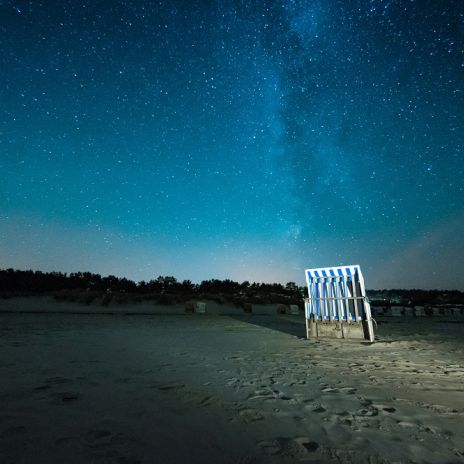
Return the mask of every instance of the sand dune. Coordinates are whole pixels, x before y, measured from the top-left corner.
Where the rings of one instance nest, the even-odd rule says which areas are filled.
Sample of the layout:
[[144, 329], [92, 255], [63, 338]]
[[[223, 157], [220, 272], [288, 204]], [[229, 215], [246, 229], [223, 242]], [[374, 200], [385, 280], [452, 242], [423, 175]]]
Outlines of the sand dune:
[[378, 341], [372, 345], [343, 341], [310, 341], [303, 339], [304, 323], [300, 316], [219, 315], [125, 316], [54, 314], [0, 314], [0, 463], [174, 463], [178, 462], [273, 463], [311, 462], [430, 463], [464, 462], [464, 353], [463, 324], [428, 321], [381, 323], [377, 329]]

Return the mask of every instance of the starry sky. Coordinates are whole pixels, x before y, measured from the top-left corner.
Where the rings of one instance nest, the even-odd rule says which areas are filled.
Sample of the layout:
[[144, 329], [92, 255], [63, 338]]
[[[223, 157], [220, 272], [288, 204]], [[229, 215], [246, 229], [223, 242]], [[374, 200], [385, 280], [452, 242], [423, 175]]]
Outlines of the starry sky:
[[0, 267], [66, 271], [89, 271], [147, 280], [162, 274], [198, 282], [207, 278], [304, 283], [304, 268], [360, 263], [368, 288], [464, 288], [463, 118], [464, 114], [464, 3], [460, 0], [341, 0], [204, 0], [143, 2], [136, 0], [0, 0]]

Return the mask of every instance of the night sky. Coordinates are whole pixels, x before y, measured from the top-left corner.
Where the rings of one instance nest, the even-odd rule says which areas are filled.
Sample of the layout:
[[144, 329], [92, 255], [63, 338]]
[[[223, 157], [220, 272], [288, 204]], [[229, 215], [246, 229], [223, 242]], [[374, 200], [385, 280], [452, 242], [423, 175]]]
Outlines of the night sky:
[[304, 268], [360, 263], [368, 288], [464, 288], [463, 118], [464, 114], [464, 3], [460, 0], [270, 1], [204, 0], [160, 2], [91, 0], [24, 1], [0, 0], [0, 268], [95, 272], [148, 280], [162, 274], [196, 282], [210, 278], [304, 283]]

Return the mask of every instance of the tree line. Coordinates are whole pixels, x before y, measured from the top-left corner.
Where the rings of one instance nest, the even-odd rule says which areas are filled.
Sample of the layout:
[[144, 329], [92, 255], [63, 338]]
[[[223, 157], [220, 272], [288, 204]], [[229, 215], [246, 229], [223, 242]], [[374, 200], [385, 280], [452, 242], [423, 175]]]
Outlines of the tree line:
[[189, 280], [178, 281], [174, 276], [160, 276], [152, 280], [136, 282], [123, 277], [118, 277], [111, 275], [103, 277], [98, 274], [87, 272], [64, 273], [60, 272], [45, 272], [39, 271], [6, 269], [0, 271], [0, 292], [14, 294], [44, 294], [69, 290], [93, 292], [122, 293], [146, 295], [198, 295], [202, 294], [217, 295], [237, 295], [266, 294], [281, 295], [288, 298], [301, 300], [303, 296], [303, 287], [298, 287], [293, 281], [284, 285], [277, 283], [251, 283], [247, 281], [240, 283], [229, 279], [221, 280], [217, 279], [205, 280], [198, 284], [193, 283]]
[[[222, 280], [216, 279], [204, 280], [198, 284], [193, 283], [189, 280], [178, 281], [174, 276], [159, 276], [153, 280], [136, 282], [123, 277], [117, 277], [113, 275], [105, 276], [89, 272], [80, 272], [70, 273], [15, 270], [9, 269], [0, 270], [0, 293], [4, 296], [11, 296], [19, 294], [43, 294], [68, 291], [82, 292], [130, 294], [147, 297], [153, 295], [202, 296], [206, 295], [215, 296], [221, 295], [225, 297], [240, 296], [256, 302], [289, 302], [301, 304], [306, 294], [306, 287], [300, 287], [293, 282], [289, 282], [285, 285], [278, 283], [258, 283], [246, 281], [240, 283], [229, 279]], [[367, 292], [372, 304], [384, 306], [392, 304], [416, 305], [433, 304], [464, 304], [464, 293], [457, 290], [430, 290], [414, 289], [410, 290], [398, 289], [389, 290], [371, 290]]]

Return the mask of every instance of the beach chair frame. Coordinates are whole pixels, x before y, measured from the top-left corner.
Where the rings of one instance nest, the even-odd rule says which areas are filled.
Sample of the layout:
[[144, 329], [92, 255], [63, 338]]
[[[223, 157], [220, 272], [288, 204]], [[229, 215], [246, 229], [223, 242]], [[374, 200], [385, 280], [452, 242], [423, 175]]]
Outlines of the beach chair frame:
[[308, 297], [305, 301], [305, 313], [307, 338], [312, 337], [347, 338], [363, 339], [373, 342], [374, 338], [373, 325], [370, 305], [366, 294], [364, 280], [359, 265], [333, 267], [310, 269], [305, 270], [308, 293]]

